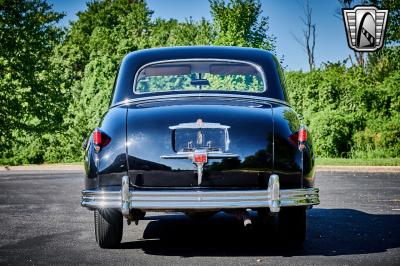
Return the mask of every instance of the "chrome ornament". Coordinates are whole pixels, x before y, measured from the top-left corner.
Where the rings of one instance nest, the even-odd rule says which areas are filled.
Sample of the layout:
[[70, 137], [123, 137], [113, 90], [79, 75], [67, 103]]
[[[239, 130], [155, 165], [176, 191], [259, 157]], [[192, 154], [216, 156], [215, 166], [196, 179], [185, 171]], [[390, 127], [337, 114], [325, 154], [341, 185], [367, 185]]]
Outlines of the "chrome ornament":
[[199, 130], [197, 134], [197, 143], [198, 145], [202, 145], [203, 143], [203, 133]]
[[[197, 145], [203, 145], [204, 141], [204, 135], [201, 129], [220, 129], [224, 130], [225, 148], [217, 151], [209, 150], [207, 149], [211, 148], [212, 141], [206, 141], [207, 146], [201, 149], [194, 149], [190, 151], [179, 151], [175, 154], [163, 155], [159, 157], [162, 159], [187, 159], [192, 160], [196, 167], [197, 171], [197, 184], [200, 186], [202, 182], [204, 165], [208, 163], [208, 159], [215, 159], [238, 158], [240, 155], [225, 152], [229, 149], [229, 144], [230, 142], [228, 130], [231, 126], [222, 125], [219, 123], [211, 123], [205, 122], [201, 119], [197, 119], [197, 121], [193, 123], [183, 123], [173, 126], [168, 127], [172, 130], [181, 129], [200, 129], [197, 133], [196, 142]], [[188, 149], [193, 149], [193, 142], [189, 141], [187, 145]]]

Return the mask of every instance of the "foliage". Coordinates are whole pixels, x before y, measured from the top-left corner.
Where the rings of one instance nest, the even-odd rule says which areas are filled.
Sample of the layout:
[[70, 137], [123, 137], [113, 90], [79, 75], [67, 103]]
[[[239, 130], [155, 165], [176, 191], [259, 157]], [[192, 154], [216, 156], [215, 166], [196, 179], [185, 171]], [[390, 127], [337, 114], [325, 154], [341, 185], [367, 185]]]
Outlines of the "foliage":
[[217, 31], [215, 45], [238, 46], [253, 47], [273, 51], [275, 50], [275, 37], [267, 35], [269, 24], [268, 17], [260, 17], [262, 12], [261, 7], [261, 3], [257, 0], [232, 0], [228, 2], [221, 0], [209, 0], [216, 30]]
[[382, 50], [373, 60], [369, 60], [367, 74], [359, 67], [346, 68], [343, 64], [328, 64], [323, 68], [308, 73], [298, 72], [290, 72], [286, 74], [286, 81], [290, 101], [297, 111], [303, 114], [313, 136], [317, 156], [328, 157], [379, 158], [400, 157], [400, 89], [398, 85], [400, 81], [400, 47], [390, 47]]
[[44, 1], [4, 0], [0, 0], [0, 41], [1, 45], [0, 54], [0, 150], [6, 153], [19, 132], [23, 131], [31, 135], [36, 134], [42, 134], [56, 129], [62, 118], [63, 101], [64, 91], [59, 85], [58, 80], [53, 71], [50, 60], [53, 49], [62, 37], [62, 30], [55, 25], [63, 16], [63, 14], [52, 11], [50, 6]]

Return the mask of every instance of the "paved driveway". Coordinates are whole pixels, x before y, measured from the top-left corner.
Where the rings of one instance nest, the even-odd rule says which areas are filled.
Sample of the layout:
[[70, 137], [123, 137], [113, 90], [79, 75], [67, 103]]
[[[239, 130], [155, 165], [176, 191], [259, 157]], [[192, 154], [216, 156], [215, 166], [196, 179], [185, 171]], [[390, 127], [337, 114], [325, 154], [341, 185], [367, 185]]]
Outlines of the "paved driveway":
[[363, 264], [400, 265], [400, 173], [329, 172], [325, 170], [317, 173], [317, 185], [321, 190], [321, 205], [308, 212], [308, 239], [302, 250], [289, 250], [283, 247], [274, 245], [273, 230], [259, 228], [251, 233], [245, 232], [240, 223], [228, 215], [220, 214], [205, 222], [196, 222], [179, 213], [160, 214], [156, 213], [148, 213], [145, 221], [141, 221], [138, 226], [132, 225], [124, 227], [123, 243], [119, 249], [105, 250], [98, 248], [94, 238], [93, 213], [79, 207], [80, 191], [83, 185], [82, 171], [0, 171], [0, 264], [90, 264], [131, 264], [196, 265], [200, 264], [219, 265], [243, 264], [263, 265], [267, 264], [282, 265]]

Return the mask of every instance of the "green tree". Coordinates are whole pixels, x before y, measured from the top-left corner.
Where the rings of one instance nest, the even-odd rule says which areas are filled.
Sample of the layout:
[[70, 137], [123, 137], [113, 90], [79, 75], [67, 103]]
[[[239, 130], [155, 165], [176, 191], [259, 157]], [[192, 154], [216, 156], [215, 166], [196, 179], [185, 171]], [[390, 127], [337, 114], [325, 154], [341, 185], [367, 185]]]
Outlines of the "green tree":
[[55, 63], [56, 68], [63, 80], [62, 86], [69, 89], [69, 105], [65, 114], [62, 126], [64, 130], [57, 133], [57, 135], [50, 138], [50, 144], [46, 149], [45, 159], [51, 161], [80, 160], [81, 156], [80, 144], [82, 139], [82, 135], [86, 135], [98, 124], [98, 120], [107, 110], [117, 69], [124, 55], [133, 51], [153, 47], [189, 45], [207, 45], [213, 41], [213, 32], [211, 23], [203, 19], [196, 21], [189, 19], [184, 22], [178, 22], [177, 20], [151, 19], [152, 13], [145, 1], [121, 0], [107, 0], [90, 2], [86, 11], [78, 13], [78, 20], [73, 23], [64, 43], [55, 48], [55, 55], [52, 59]]
[[260, 48], [271, 51], [275, 51], [275, 37], [271, 35], [268, 35], [269, 25], [268, 17], [261, 16], [262, 11], [260, 1], [256, 0], [232, 0], [227, 2], [223, 0], [209, 0], [216, 34], [216, 39], [214, 44], [218, 45], [235, 46], [242, 46]]
[[73, 161], [80, 160], [82, 153], [80, 145], [83, 135], [87, 135], [98, 124], [98, 120], [107, 109], [111, 95], [113, 84], [118, 66], [124, 55], [132, 51], [148, 48], [149, 31], [151, 24], [151, 12], [148, 8], [145, 1], [121, 0], [90, 1], [86, 11], [78, 12], [78, 20], [71, 24], [71, 28], [64, 42], [56, 48], [56, 53], [52, 59], [55, 63], [56, 72], [64, 73], [62, 86], [69, 89], [68, 94], [69, 98], [62, 126], [63, 131], [58, 132], [49, 139], [50, 143], [46, 150], [45, 158], [49, 161]]
[[33, 1], [25, 0], [0, 0], [0, 42], [1, 46], [0, 53], [0, 150], [3, 157], [9, 147], [15, 134], [24, 133], [37, 134], [53, 130], [62, 119], [62, 100], [63, 94], [53, 74], [50, 59], [53, 49], [61, 39], [63, 33], [56, 23], [65, 15], [52, 11], [51, 6], [44, 1], [37, 0]]
[[385, 42], [385, 43], [395, 45], [399, 45], [400, 43], [400, 1], [396, 0], [371, 0], [371, 3], [378, 6], [380, 8], [389, 10], [386, 33]]

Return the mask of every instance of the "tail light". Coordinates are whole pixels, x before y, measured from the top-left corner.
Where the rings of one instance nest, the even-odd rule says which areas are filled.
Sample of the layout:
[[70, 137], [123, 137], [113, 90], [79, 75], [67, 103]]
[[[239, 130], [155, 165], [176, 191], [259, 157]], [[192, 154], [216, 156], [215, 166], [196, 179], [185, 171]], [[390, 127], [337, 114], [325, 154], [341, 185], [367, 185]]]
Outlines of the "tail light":
[[307, 131], [305, 127], [303, 126], [301, 126], [299, 131], [298, 133], [298, 137], [299, 149], [300, 151], [304, 150], [305, 146], [305, 144], [307, 141]]
[[95, 129], [94, 133], [93, 131], [93, 141], [94, 145], [101, 145], [102, 136], [100, 135], [102, 135], [100, 131], [98, 129]]
[[298, 147], [301, 151], [305, 148], [305, 144], [307, 141], [307, 131], [305, 127], [306, 126], [301, 126], [299, 130], [288, 137], [289, 142], [293, 145]]
[[305, 127], [303, 126], [302, 126], [299, 131], [298, 137], [298, 141], [301, 142], [306, 142], [307, 140], [307, 131]]
[[106, 146], [110, 143], [111, 139], [108, 135], [101, 131], [100, 129], [96, 128], [93, 133], [93, 141], [94, 147], [96, 152], [99, 152], [102, 148]]
[[207, 153], [205, 152], [201, 152], [195, 151], [193, 155], [193, 162], [196, 163], [207, 163]]

